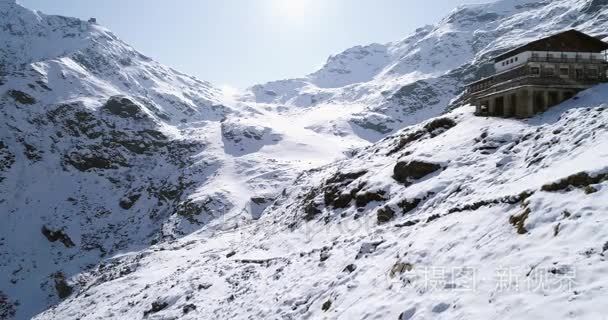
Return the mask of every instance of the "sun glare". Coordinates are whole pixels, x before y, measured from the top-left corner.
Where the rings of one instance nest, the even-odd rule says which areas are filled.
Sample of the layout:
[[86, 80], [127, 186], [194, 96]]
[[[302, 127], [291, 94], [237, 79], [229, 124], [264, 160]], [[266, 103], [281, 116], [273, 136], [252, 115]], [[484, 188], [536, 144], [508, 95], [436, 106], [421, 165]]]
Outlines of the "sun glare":
[[224, 84], [219, 87], [225, 97], [230, 98], [235, 96], [239, 94], [240, 90], [230, 85]]
[[313, 4], [314, 0], [272, 0], [272, 5], [276, 15], [281, 17], [293, 19], [298, 18], [302, 18], [310, 14], [313, 9]]

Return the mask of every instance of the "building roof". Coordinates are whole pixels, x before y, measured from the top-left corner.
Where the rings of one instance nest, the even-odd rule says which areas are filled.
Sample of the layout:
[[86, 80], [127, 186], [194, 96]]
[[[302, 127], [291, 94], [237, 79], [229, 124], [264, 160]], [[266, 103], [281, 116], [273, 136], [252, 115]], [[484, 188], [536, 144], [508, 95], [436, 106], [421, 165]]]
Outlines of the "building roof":
[[576, 30], [573, 29], [534, 41], [509, 51], [496, 57], [494, 61], [498, 62], [523, 52], [528, 51], [544, 51], [567, 52], [592, 52], [599, 53], [608, 49], [608, 43], [605, 42], [599, 39]]

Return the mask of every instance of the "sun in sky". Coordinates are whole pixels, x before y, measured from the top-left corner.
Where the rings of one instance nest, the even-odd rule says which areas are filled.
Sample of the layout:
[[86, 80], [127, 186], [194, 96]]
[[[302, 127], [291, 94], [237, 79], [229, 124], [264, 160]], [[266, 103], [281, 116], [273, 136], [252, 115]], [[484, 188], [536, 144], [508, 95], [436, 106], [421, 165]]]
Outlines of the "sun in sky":
[[290, 20], [298, 20], [314, 14], [315, 10], [319, 10], [320, 0], [270, 0], [270, 9], [275, 16], [281, 17]]

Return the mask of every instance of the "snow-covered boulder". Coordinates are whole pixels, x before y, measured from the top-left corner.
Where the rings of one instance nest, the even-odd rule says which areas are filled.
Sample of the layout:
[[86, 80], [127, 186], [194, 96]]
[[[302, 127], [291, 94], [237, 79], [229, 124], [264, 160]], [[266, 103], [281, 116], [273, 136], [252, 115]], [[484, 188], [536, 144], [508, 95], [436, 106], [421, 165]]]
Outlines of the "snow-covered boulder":
[[222, 136], [224, 141], [224, 149], [226, 153], [234, 155], [241, 155], [253, 153], [259, 150], [264, 146], [278, 143], [282, 138], [281, 134], [274, 133], [272, 128], [262, 126], [253, 124], [248, 124], [242, 120], [238, 119], [230, 122], [230, 120], [222, 122], [221, 127]]

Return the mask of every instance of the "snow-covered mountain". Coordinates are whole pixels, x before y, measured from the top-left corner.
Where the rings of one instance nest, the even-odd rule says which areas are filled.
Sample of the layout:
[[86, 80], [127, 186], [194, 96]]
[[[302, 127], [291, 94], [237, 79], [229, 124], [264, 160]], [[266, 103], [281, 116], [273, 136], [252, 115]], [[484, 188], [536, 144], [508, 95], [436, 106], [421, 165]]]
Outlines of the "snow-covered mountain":
[[608, 194], [608, 86], [602, 85], [537, 117], [525, 121], [474, 117], [470, 106], [410, 127], [360, 151], [355, 157], [303, 173], [265, 213], [258, 222], [232, 230], [186, 237], [176, 242], [160, 244], [149, 249], [120, 256], [72, 279], [81, 285], [80, 290], [58, 306], [40, 315], [35, 319], [77, 318], [82, 319], [124, 318], [175, 319], [361, 319], [602, 319], [607, 313], [608, 233], [607, 224]]
[[[552, 310], [553, 318], [597, 319], [607, 311], [604, 305], [606, 233], [601, 227], [607, 202], [607, 86], [597, 87], [539, 117], [524, 121], [473, 117], [469, 106], [438, 116], [455, 105], [463, 84], [487, 72], [489, 57], [526, 41], [573, 27], [600, 36], [608, 34], [608, 2], [595, 0], [504, 0], [491, 4], [460, 7], [437, 25], [424, 27], [400, 42], [356, 47], [330, 58], [324, 68], [306, 77], [254, 86], [246, 95], [230, 97], [208, 83], [173, 70], [141, 54], [97, 23], [33, 12], [11, 1], [0, 1], [0, 215], [0, 274], [8, 275], [0, 279], [0, 319], [26, 319], [41, 312], [37, 319], [312, 318], [486, 319], [542, 317], [537, 308]], [[494, 290], [496, 272], [513, 267], [511, 281], [572, 280], [575, 287], [557, 290]], [[424, 271], [433, 271], [433, 282], [428, 282]], [[472, 275], [479, 281], [463, 282]]]
[[[170, 69], [139, 53], [101, 26], [76, 19], [46, 15], [26, 9], [10, 1], [0, 4], [0, 200], [0, 210], [3, 222], [0, 226], [0, 274], [0, 295], [6, 297], [1, 304], [16, 305], [0, 312], [4, 316], [15, 313], [19, 319], [30, 316], [59, 301], [62, 296], [70, 292], [65, 286], [59, 294], [63, 279], [94, 265], [107, 256], [128, 248], [142, 247], [189, 232], [188, 221], [203, 222], [212, 218], [208, 212], [196, 217], [203, 208], [188, 201], [190, 195], [216, 172], [221, 160], [212, 154], [204, 137], [194, 140], [192, 125], [217, 122], [235, 111], [221, 104], [221, 93], [209, 84]], [[218, 197], [209, 206], [222, 205], [222, 198]]]
[[196, 231], [208, 224], [222, 228], [257, 218], [284, 186], [303, 170], [322, 165], [342, 156], [342, 149], [330, 145], [351, 143], [342, 137], [320, 134], [292, 124], [297, 121], [284, 117], [268, 108], [234, 103], [219, 90], [208, 83], [169, 68], [141, 54], [100, 25], [78, 19], [47, 15], [24, 8], [13, 1], [0, 1], [0, 210], [3, 222], [0, 226], [0, 273], [7, 276], [0, 278], [0, 319], [14, 314], [17, 319], [25, 319], [58, 302], [71, 291], [64, 281], [119, 252], [142, 249], [152, 244], [178, 238]]
[[555, 1], [527, 0], [504, 0], [486, 4], [460, 6], [436, 25], [422, 27], [402, 40], [390, 43], [355, 47], [330, 57], [321, 69], [305, 77], [279, 81], [253, 86], [242, 100], [283, 105], [287, 107], [313, 109], [317, 106], [331, 105], [351, 110], [350, 114], [340, 120], [353, 127], [351, 132], [368, 140], [375, 141], [396, 130], [440, 114], [459, 97], [465, 84], [487, 74], [492, 70], [490, 58], [511, 48], [548, 35], [573, 28], [598, 36], [608, 37], [605, 1], [597, 0], [559, 0]]

